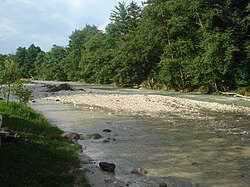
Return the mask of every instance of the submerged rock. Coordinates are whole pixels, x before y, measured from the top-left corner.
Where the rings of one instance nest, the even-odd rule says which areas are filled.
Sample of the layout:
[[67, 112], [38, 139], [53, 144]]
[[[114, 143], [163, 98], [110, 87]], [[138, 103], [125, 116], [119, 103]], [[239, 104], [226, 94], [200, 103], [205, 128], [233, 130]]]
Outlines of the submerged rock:
[[110, 142], [110, 138], [106, 138], [108, 139], [104, 139], [103, 142], [105, 143], [109, 143]]
[[92, 134], [90, 134], [86, 136], [90, 139], [99, 139], [103, 138], [100, 134], [96, 133]]
[[109, 172], [114, 172], [116, 165], [112, 163], [102, 162], [100, 162], [99, 165], [102, 170]]
[[161, 182], [159, 185], [159, 187], [167, 187], [167, 184], [165, 182]]
[[141, 175], [145, 175], [149, 172], [142, 168], [138, 168], [131, 171], [132, 174]]
[[68, 134], [62, 134], [61, 137], [66, 138], [68, 138], [74, 140], [85, 140], [86, 138], [86, 136], [81, 134], [75, 133], [70, 133]]

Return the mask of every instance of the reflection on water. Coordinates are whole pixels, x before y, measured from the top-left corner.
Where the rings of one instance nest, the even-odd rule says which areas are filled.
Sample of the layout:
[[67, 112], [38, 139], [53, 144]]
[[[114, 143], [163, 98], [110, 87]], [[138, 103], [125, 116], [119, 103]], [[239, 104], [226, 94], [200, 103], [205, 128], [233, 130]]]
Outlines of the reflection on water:
[[[101, 109], [95, 109], [91, 112], [87, 106], [76, 109], [72, 106], [50, 101], [38, 101], [31, 106], [42, 111], [51, 121], [65, 131], [76, 132], [86, 134], [99, 133], [105, 138], [115, 138], [115, 140], [104, 144], [103, 139], [79, 141], [84, 148], [84, 152], [97, 162], [103, 161], [112, 162], [117, 165], [116, 174], [116, 178], [130, 183], [130, 186], [158, 186], [158, 181], [165, 181], [170, 186], [248, 186], [250, 183], [250, 135], [249, 116], [244, 116], [233, 114], [221, 116], [219, 113], [211, 112], [205, 114], [213, 117], [214, 121], [200, 120], [191, 120], [176, 118], [174, 123], [165, 118], [160, 120], [140, 117], [133, 117], [110, 114], [109, 111], [101, 111]], [[146, 169], [148, 172], [147, 177], [131, 175], [130, 171], [138, 167]], [[104, 129], [111, 129], [112, 133], [105, 133], [101, 131]]]

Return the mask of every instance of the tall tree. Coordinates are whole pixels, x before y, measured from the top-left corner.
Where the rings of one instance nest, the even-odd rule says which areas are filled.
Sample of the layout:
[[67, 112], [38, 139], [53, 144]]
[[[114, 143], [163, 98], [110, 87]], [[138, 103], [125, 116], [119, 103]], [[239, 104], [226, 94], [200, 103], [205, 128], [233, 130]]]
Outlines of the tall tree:
[[247, 38], [247, 27], [243, 23], [247, 15], [247, 8], [248, 2], [245, 1], [241, 3], [235, 0], [228, 1], [212, 2], [203, 0], [206, 2], [202, 5], [201, 14], [201, 20], [203, 27], [203, 35], [200, 44], [201, 50], [201, 54], [197, 55], [200, 60], [197, 73], [201, 82], [216, 91], [234, 89], [236, 88], [237, 84], [241, 80], [247, 79], [247, 65], [245, 60], [247, 55], [244, 49], [244, 45], [245, 41], [250, 41]]
[[95, 26], [87, 25], [81, 30], [76, 30], [71, 34], [68, 47], [67, 50], [67, 54], [65, 58], [64, 65], [65, 70], [67, 73], [67, 79], [70, 80], [79, 80], [81, 79], [81, 75], [80, 62], [85, 49], [85, 46], [86, 42], [90, 40], [95, 34], [99, 32], [98, 28]]
[[35, 74], [35, 63], [37, 55], [41, 52], [41, 51], [40, 47], [36, 46], [33, 44], [31, 44], [28, 49], [27, 49], [23, 47], [18, 47], [17, 52], [16, 50], [15, 60], [19, 65], [21, 68], [21, 76], [24, 78], [34, 78]]
[[21, 72], [22, 77], [26, 77], [28, 73], [27, 64], [26, 62], [27, 50], [25, 47], [18, 47], [16, 51], [15, 57], [15, 61], [19, 64]]
[[35, 74], [37, 79], [45, 79], [46, 72], [47, 70], [45, 66], [45, 57], [46, 53], [43, 51], [42, 51], [37, 55], [35, 63]]
[[40, 58], [37, 58], [36, 64], [41, 63], [40, 66], [40, 76], [42, 79], [49, 80], [58, 80], [63, 81], [67, 80], [67, 77], [65, 72], [64, 71], [64, 59], [66, 55], [66, 51], [64, 47], [55, 45], [54, 44], [50, 51], [45, 54], [41, 53], [37, 56]]
[[5, 59], [6, 61], [7, 55], [4, 55], [0, 54], [0, 66], [3, 66], [4, 64]]
[[135, 32], [138, 26], [139, 21], [141, 16], [141, 7], [132, 1], [127, 7], [124, 2], [117, 5], [116, 10], [112, 11], [110, 21], [111, 19], [111, 23], [106, 28], [107, 43], [111, 43], [110, 47], [112, 48], [113, 57], [111, 61], [111, 67], [108, 63], [109, 70], [113, 72], [113, 81], [120, 83], [132, 83], [139, 82], [139, 77], [138, 72], [139, 66], [136, 62], [136, 58], [131, 58], [133, 55], [133, 50], [136, 50], [134, 45], [131, 42], [134, 35], [133, 32]]

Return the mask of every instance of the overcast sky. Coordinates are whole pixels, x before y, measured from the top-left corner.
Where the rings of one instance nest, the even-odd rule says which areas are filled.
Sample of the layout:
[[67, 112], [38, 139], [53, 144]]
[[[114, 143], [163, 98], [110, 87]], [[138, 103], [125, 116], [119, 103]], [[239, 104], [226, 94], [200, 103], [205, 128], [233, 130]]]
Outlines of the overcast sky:
[[[0, 54], [4, 54], [15, 53], [18, 46], [28, 47], [33, 43], [41, 48], [42, 50], [47, 51], [55, 44], [63, 46], [67, 46], [69, 35], [76, 29], [82, 29], [87, 24], [94, 24], [100, 29], [104, 30], [105, 27], [109, 22], [110, 13], [118, 3], [124, 1], [128, 5], [132, 0], [59, 0], [0, 0]], [[133, 0], [135, 2], [141, 5], [141, 0]]]

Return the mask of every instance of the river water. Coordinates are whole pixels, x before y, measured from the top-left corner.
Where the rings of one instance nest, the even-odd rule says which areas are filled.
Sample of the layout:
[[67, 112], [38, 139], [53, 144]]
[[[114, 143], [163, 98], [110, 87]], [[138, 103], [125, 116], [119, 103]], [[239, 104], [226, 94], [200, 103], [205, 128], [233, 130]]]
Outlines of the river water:
[[[115, 114], [105, 109], [82, 106], [74, 107], [73, 105], [52, 101], [39, 100], [31, 104], [32, 107], [43, 112], [48, 118], [51, 121], [65, 131], [85, 134], [100, 133], [104, 138], [97, 140], [91, 139], [78, 142], [83, 146], [85, 154], [92, 158], [93, 162], [97, 164], [101, 161], [111, 162], [116, 164], [116, 168], [115, 177], [133, 187], [150, 187], [159, 186], [159, 182], [165, 181], [170, 186], [250, 186], [250, 117], [245, 115], [237, 114], [218, 113], [209, 111], [201, 111], [204, 115], [213, 117], [212, 125], [210, 120], [202, 119], [191, 120], [175, 117], [171, 119], [157, 119]], [[237, 98], [233, 98], [214, 96], [199, 96], [188, 94], [179, 94], [159, 92], [145, 91], [143, 93], [152, 94], [171, 94], [171, 96], [190, 98], [200, 100], [213, 101], [217, 100], [223, 103], [249, 106], [249, 101]], [[147, 175], [139, 176], [130, 173], [134, 168], [143, 168], [148, 171]], [[138, 93], [138, 90], [125, 89], [129, 93]], [[103, 132], [103, 129], [109, 129], [113, 132], [107, 133]], [[100, 87], [99, 88], [108, 90], [112, 87]], [[110, 142], [103, 142], [109, 137]], [[79, 88], [80, 85], [73, 85]], [[90, 84], [89, 87], [94, 88]]]

